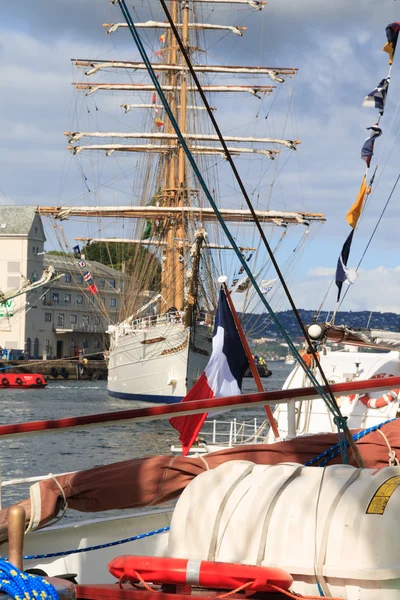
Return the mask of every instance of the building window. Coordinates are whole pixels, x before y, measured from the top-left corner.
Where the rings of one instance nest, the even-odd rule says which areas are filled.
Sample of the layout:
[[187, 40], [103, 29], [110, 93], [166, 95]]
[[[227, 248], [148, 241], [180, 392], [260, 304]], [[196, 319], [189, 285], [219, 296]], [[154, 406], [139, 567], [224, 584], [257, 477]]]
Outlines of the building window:
[[70, 348], [74, 348], [76, 346], [76, 342], [75, 338], [71, 338], [69, 342], [69, 346]]
[[100, 325], [100, 318], [99, 316], [95, 316], [94, 319], [94, 325], [98, 325], [96, 326]]
[[116, 289], [116, 283], [115, 279], [110, 279], [109, 282], [110, 286], [115, 289]]
[[110, 307], [114, 307], [114, 309], [117, 305], [117, 303], [116, 298], [110, 298]]
[[57, 326], [60, 328], [64, 328], [64, 314], [58, 314], [57, 317]]
[[88, 340], [85, 338], [82, 343], [83, 348], [87, 349], [88, 347]]
[[68, 273], [64, 275], [64, 282], [67, 283], [71, 283], [71, 274]]
[[53, 292], [52, 295], [52, 301], [54, 304], [58, 304], [59, 302], [59, 293], [57, 292]]
[[38, 227], [36, 225], [35, 227], [35, 233], [39, 232], [38, 231]]
[[83, 304], [83, 295], [78, 294], [76, 298], [76, 303], [79, 304]]
[[82, 284], [83, 282], [83, 277], [82, 275], [78, 275], [77, 278], [77, 280], [78, 284]]
[[99, 280], [99, 286], [102, 290], [105, 286], [105, 279], [101, 278]]
[[71, 294], [64, 294], [64, 302], [68, 304], [72, 303], [71, 302]]
[[52, 314], [48, 312], [46, 312], [45, 315], [45, 322], [51, 322], [52, 320]]
[[99, 349], [100, 347], [100, 339], [96, 338], [94, 340], [93, 346], [95, 349]]
[[72, 324], [76, 324], [77, 322], [77, 315], [73, 314], [71, 314], [70, 317], [70, 323]]
[[7, 263], [7, 272], [10, 273], [16, 273], [20, 272], [20, 262], [12, 261], [11, 261]]
[[119, 283], [119, 287], [121, 294], [123, 291], [123, 280], [120, 280]]
[[44, 340], [44, 350], [47, 352], [49, 352], [50, 344], [50, 340]]
[[87, 315], [83, 315], [82, 318], [82, 327], [84, 328], [88, 328], [89, 326], [89, 316]]
[[34, 247], [32, 249], [34, 255], [36, 251], [36, 248]]

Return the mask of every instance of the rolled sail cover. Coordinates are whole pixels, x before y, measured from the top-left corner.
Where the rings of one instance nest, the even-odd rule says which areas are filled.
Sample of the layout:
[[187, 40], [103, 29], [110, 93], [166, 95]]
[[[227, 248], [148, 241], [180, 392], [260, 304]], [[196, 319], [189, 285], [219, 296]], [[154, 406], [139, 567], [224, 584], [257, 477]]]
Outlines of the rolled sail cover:
[[[338, 439], [336, 434], [320, 434], [300, 437], [287, 441], [271, 444], [256, 444], [231, 448], [212, 453], [204, 457], [158, 456], [128, 460], [57, 477], [58, 486], [54, 479], [48, 479], [31, 486], [31, 498], [20, 502], [25, 507], [28, 522], [32, 517], [33, 529], [41, 528], [48, 523], [58, 514], [64, 503], [59, 486], [63, 489], [69, 508], [83, 512], [98, 512], [119, 509], [129, 509], [153, 506], [175, 499], [195, 477], [208, 469], [213, 469], [224, 463], [234, 460], [246, 460], [256, 464], [273, 465], [286, 462], [306, 463], [337, 443]], [[381, 468], [388, 465], [389, 451], [385, 438], [377, 431], [370, 433], [358, 441], [359, 450], [367, 468]], [[396, 419], [382, 426], [381, 430], [384, 434], [391, 448], [400, 460], [400, 420]], [[7, 508], [0, 511], [0, 540], [7, 539]], [[339, 464], [341, 460], [340, 455], [332, 459], [328, 464]], [[355, 459], [349, 451], [350, 464], [356, 465]]]

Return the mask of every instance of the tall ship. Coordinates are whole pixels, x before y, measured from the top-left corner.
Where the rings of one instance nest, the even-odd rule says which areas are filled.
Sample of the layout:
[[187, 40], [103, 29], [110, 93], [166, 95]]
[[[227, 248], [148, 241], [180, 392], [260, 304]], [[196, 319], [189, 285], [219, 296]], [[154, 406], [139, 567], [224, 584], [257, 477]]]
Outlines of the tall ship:
[[[87, 206], [40, 207], [40, 214], [60, 219], [75, 217], [98, 219], [100, 231], [112, 231], [113, 235], [75, 238], [88, 249], [95, 244], [107, 247], [129, 247], [129, 260], [123, 263], [131, 282], [121, 293], [119, 320], [109, 325], [108, 393], [118, 398], [161, 403], [180, 402], [202, 373], [210, 357], [214, 315], [218, 296], [218, 276], [227, 275], [231, 292], [238, 295], [240, 312], [257, 309], [250, 282], [217, 222], [216, 216], [191, 169], [183, 148], [146, 69], [146, 64], [139, 60], [77, 59], [72, 62], [84, 77], [73, 85], [88, 103], [94, 100], [96, 112], [101, 102], [107, 102], [108, 110], [124, 110], [123, 131], [67, 131], [70, 151], [84, 170], [84, 160], [93, 161], [97, 155], [105, 162], [123, 158], [123, 171], [127, 164], [134, 170], [128, 203], [110, 202], [108, 194], [87, 194], [94, 203]], [[182, 3], [170, 0], [169, 10], [194, 69], [214, 111], [219, 110], [229, 154], [242, 159], [257, 218], [263, 226], [268, 226], [277, 252], [292, 226], [297, 230], [284, 265], [291, 274], [308, 240], [310, 226], [324, 222], [324, 215], [294, 210], [273, 210], [273, 186], [280, 171], [278, 167], [280, 154], [288, 155], [297, 149], [300, 140], [274, 136], [268, 118], [278, 86], [287, 85], [296, 74], [295, 68], [229, 64], [225, 46], [217, 60], [210, 64], [214, 55], [210, 48], [218, 36], [240, 42], [247, 33], [246, 27], [227, 24], [226, 0], [190, 0]], [[143, 10], [148, 16], [134, 24], [149, 46], [152, 66], [181, 132], [242, 252], [266, 294], [280, 294], [271, 265], [254, 232], [253, 216], [243, 200], [229, 170], [224, 149], [210, 121], [177, 40], [159, 5], [153, 4]], [[253, 0], [229, 0], [255, 20], [267, 3]], [[103, 25], [111, 37], [127, 34], [127, 23], [113, 22]], [[248, 127], [246, 120], [249, 101], [261, 125]], [[224, 23], [209, 23], [204, 16], [211, 14]], [[224, 114], [229, 111], [229, 128]]]

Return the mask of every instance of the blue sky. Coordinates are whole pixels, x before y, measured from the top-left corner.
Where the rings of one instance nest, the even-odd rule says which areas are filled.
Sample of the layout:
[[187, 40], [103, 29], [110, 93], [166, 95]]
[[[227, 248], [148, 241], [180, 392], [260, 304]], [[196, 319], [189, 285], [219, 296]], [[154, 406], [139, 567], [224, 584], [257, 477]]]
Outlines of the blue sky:
[[[344, 216], [355, 199], [364, 171], [359, 151], [367, 135], [366, 128], [376, 121], [377, 111], [360, 107], [362, 100], [388, 72], [387, 54], [381, 51], [387, 24], [400, 19], [400, 4], [394, 0], [338, 0], [328, 3], [317, 0], [270, 0], [262, 13], [231, 7], [203, 8], [203, 20], [249, 27], [243, 38], [210, 34], [208, 49], [212, 61], [219, 63], [299, 67], [299, 73], [261, 104], [257, 99], [224, 97], [215, 115], [225, 134], [274, 135], [301, 139], [302, 143], [296, 154], [283, 153], [276, 165], [250, 160], [244, 161], [241, 172], [251, 192], [255, 190], [261, 208], [271, 195], [270, 208], [324, 212], [328, 221], [317, 232], [303, 255], [291, 284], [294, 297], [299, 307], [316, 308], [328, 289], [341, 247], [350, 230]], [[0, 74], [2, 85], [0, 100], [0, 202], [25, 204], [82, 204], [100, 202], [126, 203], [135, 179], [135, 170], [127, 157], [116, 167], [113, 158], [101, 159], [96, 167], [81, 160], [91, 190], [90, 199], [76, 162], [65, 149], [64, 131], [77, 128], [112, 130], [134, 127], [134, 121], [126, 121], [118, 108], [120, 96], [85, 99], [74, 92], [70, 82], [78, 76], [69, 63], [72, 57], [90, 58], [135, 57], [127, 32], [106, 37], [101, 23], [120, 20], [117, 9], [104, 0], [38, 0], [34, 3], [23, 0], [3, 7], [0, 29]], [[362, 264], [359, 278], [346, 296], [343, 309], [399, 310], [397, 298], [400, 281], [400, 264], [398, 246], [400, 186], [395, 193]], [[382, 121], [383, 136], [377, 141], [373, 166], [380, 160], [374, 191], [356, 234], [349, 265], [356, 266], [398, 174], [400, 116], [396, 112], [400, 95], [400, 55], [395, 61], [386, 112]], [[222, 203], [240, 206], [241, 201], [226, 165], [220, 164]], [[150, 18], [144, 2], [135, 6], [134, 20]], [[94, 235], [101, 226], [95, 222], [88, 227], [79, 226], [79, 233]], [[46, 228], [49, 239], [48, 248], [58, 248], [50, 224]], [[284, 264], [295, 244], [295, 235], [280, 259]], [[70, 240], [78, 230], [76, 224], [64, 224]], [[146, 34], [145, 40], [154, 47], [157, 37]], [[324, 307], [333, 308], [333, 288]], [[160, 17], [157, 3], [152, 0], [153, 15]], [[279, 234], [276, 230], [270, 237], [273, 244]], [[118, 184], [106, 185], [116, 178], [118, 168]], [[279, 172], [271, 190], [275, 169]]]

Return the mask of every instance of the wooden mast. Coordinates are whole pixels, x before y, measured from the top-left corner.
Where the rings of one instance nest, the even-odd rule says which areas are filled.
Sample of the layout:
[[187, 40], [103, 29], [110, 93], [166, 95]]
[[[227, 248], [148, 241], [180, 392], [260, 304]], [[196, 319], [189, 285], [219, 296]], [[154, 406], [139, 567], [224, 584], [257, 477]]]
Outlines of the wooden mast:
[[[178, 240], [178, 247], [175, 253], [175, 264], [176, 286], [175, 305], [179, 310], [183, 310], [185, 301], [184, 296], [184, 271], [185, 267], [183, 251], [183, 245], [186, 235], [183, 217], [179, 222], [176, 232], [176, 236]], [[177, 205], [182, 207], [186, 204], [187, 198], [185, 163], [185, 154], [183, 149], [180, 145], [178, 159]], [[180, 129], [182, 133], [186, 133], [186, 117], [187, 95], [187, 72], [182, 70], [181, 75], [180, 106], [179, 121]], [[188, 49], [188, 41], [189, 5], [188, 0], [184, 0], [182, 7], [183, 19], [182, 37], [183, 45]], [[183, 55], [180, 60], [183, 67], [186, 64]]]
[[[175, 305], [174, 259], [174, 225], [170, 222], [168, 229], [166, 238], [167, 244], [162, 253], [162, 275], [161, 277], [162, 285], [161, 293], [166, 302], [167, 309]], [[164, 204], [171, 204], [175, 205], [176, 185], [176, 157], [172, 141], [170, 141], [171, 149], [167, 156], [165, 164], [166, 172], [166, 183], [164, 193]], [[178, 46], [172, 31], [170, 29], [166, 35], [168, 49], [167, 54], [169, 63], [173, 65], [177, 65]], [[177, 110], [176, 95], [173, 90], [167, 95], [172, 113], [176, 116]], [[168, 75], [168, 84], [174, 89], [177, 85], [177, 72], [170, 72]], [[171, 2], [170, 7], [172, 18], [177, 22], [178, 8], [178, 4], [175, 2]], [[175, 133], [170, 120], [166, 117], [166, 133]]]

